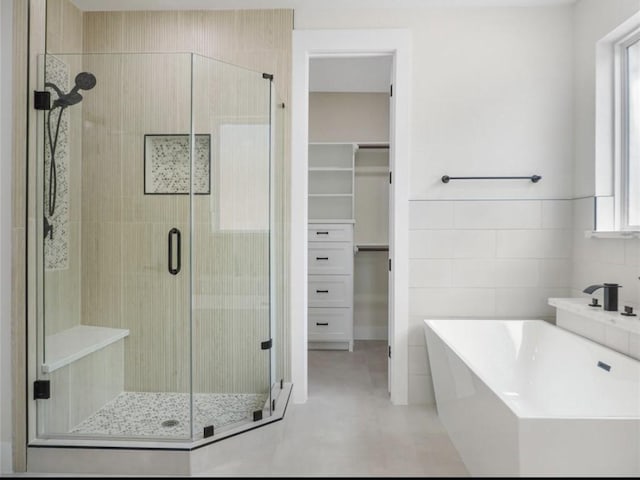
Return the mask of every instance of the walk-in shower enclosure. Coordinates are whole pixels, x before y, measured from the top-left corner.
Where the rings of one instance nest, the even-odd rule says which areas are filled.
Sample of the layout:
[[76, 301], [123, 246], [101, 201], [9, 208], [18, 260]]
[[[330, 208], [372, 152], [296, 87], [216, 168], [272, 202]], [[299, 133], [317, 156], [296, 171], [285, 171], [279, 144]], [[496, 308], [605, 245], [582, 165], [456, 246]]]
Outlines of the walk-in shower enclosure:
[[276, 333], [281, 269], [277, 268], [282, 229], [276, 209], [281, 204], [272, 187], [278, 176], [272, 165], [283, 154], [282, 103], [275, 98], [273, 77], [194, 54], [48, 54], [40, 57], [38, 69], [36, 166], [29, 171], [30, 193], [35, 219], [28, 234], [29, 290], [35, 327], [30, 329], [28, 350], [30, 446], [45, 444], [74, 445], [153, 441], [156, 446], [191, 445], [232, 434], [265, 422], [285, 399], [280, 395], [282, 362]]

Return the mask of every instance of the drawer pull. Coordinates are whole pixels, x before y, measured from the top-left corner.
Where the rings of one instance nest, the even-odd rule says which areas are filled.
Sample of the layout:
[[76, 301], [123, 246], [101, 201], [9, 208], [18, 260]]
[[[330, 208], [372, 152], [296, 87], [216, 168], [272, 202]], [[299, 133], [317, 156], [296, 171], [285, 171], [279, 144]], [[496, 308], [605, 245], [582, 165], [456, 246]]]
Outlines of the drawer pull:
[[316, 293], [329, 293], [329, 291], [327, 290], [316, 290]]
[[316, 322], [316, 325], [319, 326], [327, 326], [330, 324], [327, 322]]
[[316, 260], [329, 260], [329, 258], [327, 257], [316, 257]]
[[330, 233], [327, 231], [320, 231], [316, 232], [316, 235], [327, 235]]

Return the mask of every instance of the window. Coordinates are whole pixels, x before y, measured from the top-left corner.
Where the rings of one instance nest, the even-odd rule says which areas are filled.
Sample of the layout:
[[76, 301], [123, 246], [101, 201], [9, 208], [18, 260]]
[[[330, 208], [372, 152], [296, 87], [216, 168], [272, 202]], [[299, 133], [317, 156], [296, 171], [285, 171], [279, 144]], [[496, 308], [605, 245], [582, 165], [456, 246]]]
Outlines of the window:
[[623, 90], [621, 112], [623, 116], [622, 120], [623, 128], [619, 185], [620, 189], [621, 229], [626, 230], [640, 230], [640, 34], [636, 33], [627, 41], [622, 44], [622, 68]]
[[611, 232], [625, 236], [629, 235], [636, 236], [640, 235], [640, 12], [638, 12], [599, 41], [596, 46], [596, 110], [595, 227], [596, 232]]

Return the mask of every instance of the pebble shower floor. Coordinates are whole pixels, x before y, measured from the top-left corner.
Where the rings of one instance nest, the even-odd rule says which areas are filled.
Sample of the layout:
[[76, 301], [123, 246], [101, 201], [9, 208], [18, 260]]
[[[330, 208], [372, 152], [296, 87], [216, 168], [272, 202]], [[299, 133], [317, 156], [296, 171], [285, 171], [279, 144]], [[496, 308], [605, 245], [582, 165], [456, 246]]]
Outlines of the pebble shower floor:
[[[72, 429], [70, 433], [135, 437], [190, 437], [190, 395], [186, 393], [123, 392], [92, 415]], [[205, 426], [213, 425], [217, 429], [247, 419], [251, 419], [254, 411], [262, 409], [267, 395], [259, 394], [193, 394], [194, 420], [194, 432], [202, 432]]]

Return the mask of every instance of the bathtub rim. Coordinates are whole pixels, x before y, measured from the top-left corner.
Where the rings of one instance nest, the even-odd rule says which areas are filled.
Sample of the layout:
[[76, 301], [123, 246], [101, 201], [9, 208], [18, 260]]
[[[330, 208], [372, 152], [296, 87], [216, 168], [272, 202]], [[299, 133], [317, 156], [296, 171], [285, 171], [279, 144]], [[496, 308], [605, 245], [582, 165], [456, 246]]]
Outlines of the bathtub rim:
[[[468, 369], [508, 407], [518, 420], [534, 419], [559, 420], [557, 419], [570, 420], [588, 420], [627, 421], [640, 421], [640, 412], [636, 416], [625, 415], [613, 416], [591, 415], [569, 416], [565, 414], [559, 415], [540, 414], [530, 413], [523, 413], [521, 407], [513, 404], [510, 397], [505, 395], [499, 390], [473, 367], [465, 356], [461, 355], [458, 349], [454, 347], [441, 336], [438, 333], [436, 329], [431, 326], [433, 322], [465, 321], [480, 322], [517, 322], [521, 323], [530, 322], [540, 324], [546, 324], [545, 328], [550, 327], [558, 331], [562, 334], [566, 334], [575, 339], [580, 340], [604, 349], [615, 356], [619, 356], [623, 360], [629, 360], [640, 365], [640, 361], [616, 351], [596, 342], [550, 323], [541, 319], [513, 319], [473, 318], [423, 318], [423, 328], [429, 328], [464, 364]], [[428, 355], [428, 343], [426, 346]]]

